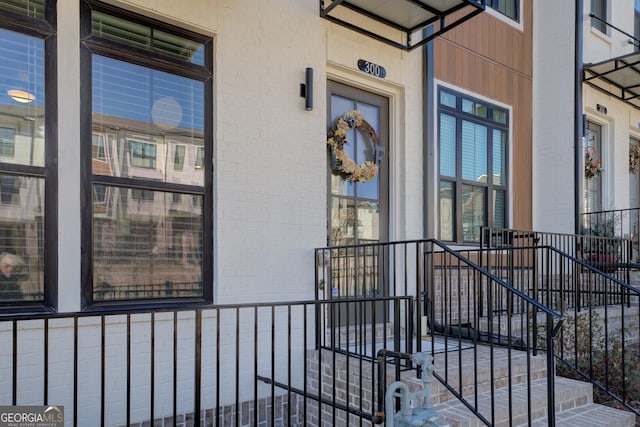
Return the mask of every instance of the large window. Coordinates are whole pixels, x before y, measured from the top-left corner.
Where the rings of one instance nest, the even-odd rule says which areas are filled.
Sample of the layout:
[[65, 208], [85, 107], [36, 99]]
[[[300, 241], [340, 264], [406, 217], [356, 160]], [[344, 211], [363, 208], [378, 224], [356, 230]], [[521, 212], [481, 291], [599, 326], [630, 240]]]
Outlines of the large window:
[[54, 16], [55, 2], [44, 0], [15, 0], [10, 2], [0, 2], [0, 113], [0, 310], [11, 310], [36, 306], [55, 306], [56, 270], [56, 243], [55, 198], [57, 177], [55, 168], [57, 151], [55, 137], [55, 81], [46, 76], [55, 76], [56, 41]]
[[516, 21], [520, 20], [519, 19], [519, 4], [520, 0], [488, 0], [486, 5], [496, 10], [506, 16]]
[[507, 227], [507, 208], [508, 186], [507, 173], [509, 113], [505, 109], [441, 87], [439, 91], [439, 231], [440, 239], [456, 243], [479, 242], [481, 226]]
[[84, 193], [93, 197], [91, 206], [83, 206], [83, 296], [83, 305], [159, 300], [212, 300], [212, 176], [211, 163], [204, 160], [212, 157], [212, 42], [209, 38], [92, 0], [84, 0], [81, 11], [83, 79], [91, 89], [82, 101], [92, 108], [84, 108], [82, 135], [82, 151], [85, 182]]

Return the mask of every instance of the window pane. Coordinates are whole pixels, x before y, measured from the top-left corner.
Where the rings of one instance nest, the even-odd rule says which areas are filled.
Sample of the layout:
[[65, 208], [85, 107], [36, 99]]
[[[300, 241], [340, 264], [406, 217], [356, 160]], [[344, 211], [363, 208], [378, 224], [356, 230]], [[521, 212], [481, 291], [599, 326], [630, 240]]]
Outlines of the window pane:
[[462, 121], [462, 179], [471, 180], [481, 182], [487, 182], [487, 127], [467, 121]]
[[456, 101], [457, 97], [454, 95], [445, 91], [441, 91], [440, 94], [440, 102], [441, 104], [452, 108], [456, 108]]
[[486, 225], [486, 202], [485, 189], [466, 185], [462, 185], [462, 223], [463, 240], [469, 242], [479, 242], [480, 234], [480, 227]]
[[10, 128], [0, 128], [0, 157], [6, 157], [13, 158], [15, 154], [15, 130]]
[[116, 17], [94, 10], [92, 14], [92, 34], [98, 37], [146, 50], [180, 60], [202, 65], [204, 64], [204, 44], [152, 28], [152, 27]]
[[506, 185], [506, 132], [501, 130], [494, 129], [493, 132], [492, 160], [493, 182], [494, 185]]
[[21, 14], [37, 19], [44, 19], [44, 0], [3, 0], [0, 4], [0, 9], [12, 12]]
[[504, 110], [496, 108], [494, 108], [493, 111], [493, 120], [500, 123], [505, 124], [507, 124], [507, 112]]
[[11, 300], [43, 301], [44, 297], [44, 220], [43, 216], [44, 198], [44, 179], [22, 176], [0, 175], [0, 302]]
[[493, 197], [493, 227], [502, 228], [506, 228], [506, 192], [501, 190], [494, 190]]
[[[175, 197], [175, 193], [139, 189], [141, 197], [132, 197], [135, 190], [107, 186], [105, 190], [107, 206], [100, 212], [95, 209], [93, 214], [94, 258], [94, 300], [140, 299], [202, 296], [202, 196], [184, 197]], [[94, 199], [94, 206], [102, 202]]]
[[606, 27], [605, 23], [608, 19], [607, 12], [607, 0], [591, 0], [591, 12], [596, 17], [600, 19], [600, 20], [592, 18], [591, 23], [592, 27], [606, 34]]
[[516, 20], [518, 19], [518, 15], [517, 11], [519, 0], [492, 0], [490, 3], [492, 8], [513, 19]]
[[455, 117], [441, 113], [440, 118], [440, 174], [446, 176], [456, 176], [456, 121]]
[[455, 212], [454, 208], [455, 204], [455, 184], [451, 182], [441, 181], [440, 184], [440, 210], [439, 214], [440, 234], [440, 240], [453, 241], [455, 240], [454, 229], [454, 224]]
[[358, 243], [375, 242], [379, 241], [380, 217], [380, 207], [378, 202], [360, 201], [358, 203], [357, 221]]
[[[124, 176], [168, 182], [184, 182], [184, 175], [180, 178], [175, 176], [175, 162], [169, 161], [172, 147], [177, 144], [185, 146], [184, 156], [190, 165], [195, 165], [199, 147], [203, 148], [204, 110], [204, 83], [194, 80], [99, 56], [93, 55], [93, 120], [94, 132], [110, 135], [116, 143], [114, 148], [106, 152], [109, 175], [114, 176]], [[195, 185], [204, 185], [204, 173], [202, 169], [194, 170], [190, 168], [189, 182]], [[107, 174], [105, 170], [94, 167], [93, 174]], [[154, 170], [137, 171], [128, 170], [130, 166]]]
[[[4, 89], [0, 92], [0, 123], [4, 129], [1, 136], [4, 146], [0, 162], [24, 165], [44, 166], [44, 115], [45, 111], [44, 82], [44, 41], [39, 39], [14, 32], [0, 29], [0, 55], [3, 59], [0, 63], [0, 80]], [[14, 147], [13, 154], [8, 147], [11, 143]], [[12, 134], [13, 143], [9, 142]]]
[[[599, 175], [588, 178], [583, 173], [584, 179], [584, 212], [592, 212], [602, 210], [602, 192], [601, 175]], [[601, 141], [602, 131], [602, 127], [595, 123], [588, 121], [587, 124], [585, 155], [589, 149], [589, 152], [593, 154], [594, 160], [603, 160], [601, 157], [602, 150], [602, 145]]]
[[467, 99], [462, 99], [462, 111], [469, 114], [484, 118], [487, 118], [488, 112], [487, 106], [481, 103], [477, 102]]
[[174, 166], [173, 166], [175, 171], [182, 171], [184, 166], [185, 150], [185, 146], [183, 145], [175, 145], [174, 152]]
[[355, 199], [332, 197], [332, 208], [330, 245], [339, 245], [354, 244], [356, 235], [356, 220]]

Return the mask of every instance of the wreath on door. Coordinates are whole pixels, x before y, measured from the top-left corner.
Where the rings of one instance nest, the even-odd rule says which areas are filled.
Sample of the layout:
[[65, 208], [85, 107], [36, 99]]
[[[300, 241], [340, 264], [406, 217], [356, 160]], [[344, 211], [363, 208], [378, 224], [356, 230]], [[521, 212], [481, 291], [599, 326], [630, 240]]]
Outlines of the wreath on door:
[[358, 164], [352, 159], [349, 156], [343, 148], [349, 130], [354, 128], [359, 130], [368, 136], [374, 147], [374, 159], [379, 158], [377, 153], [383, 152], [383, 148], [378, 145], [378, 139], [374, 129], [362, 116], [358, 110], [353, 110], [345, 113], [336, 120], [332, 128], [328, 130], [327, 140], [327, 144], [330, 150], [332, 158], [332, 168], [346, 180], [353, 182], [368, 182], [373, 180], [377, 175], [379, 170], [375, 161], [368, 161]]

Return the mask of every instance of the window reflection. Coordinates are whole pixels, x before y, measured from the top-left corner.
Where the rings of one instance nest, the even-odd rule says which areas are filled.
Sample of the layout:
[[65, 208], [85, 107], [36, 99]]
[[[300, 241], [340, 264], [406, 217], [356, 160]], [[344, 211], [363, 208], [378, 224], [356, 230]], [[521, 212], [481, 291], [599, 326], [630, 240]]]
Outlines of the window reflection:
[[41, 301], [44, 295], [44, 256], [43, 241], [44, 221], [43, 217], [44, 195], [44, 179], [3, 174], [0, 178], [0, 301], [14, 300]]
[[[177, 193], [106, 186], [102, 191], [107, 207], [101, 211], [94, 210], [94, 299], [99, 300], [114, 300], [138, 298], [202, 297], [201, 269], [202, 265], [202, 219], [201, 196], [182, 197]], [[102, 202], [99, 198], [100, 191], [95, 191], [94, 206]]]

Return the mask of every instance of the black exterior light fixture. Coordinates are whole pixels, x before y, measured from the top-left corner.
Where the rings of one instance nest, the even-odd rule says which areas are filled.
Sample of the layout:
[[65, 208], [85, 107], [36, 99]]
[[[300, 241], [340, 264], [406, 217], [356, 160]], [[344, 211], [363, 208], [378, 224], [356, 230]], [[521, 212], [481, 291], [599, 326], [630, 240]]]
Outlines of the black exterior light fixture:
[[485, 10], [485, 0], [320, 0], [320, 16], [333, 22], [351, 29], [383, 42], [407, 51], [423, 45], [438, 36], [464, 22]]
[[305, 71], [305, 83], [300, 83], [300, 96], [305, 98], [305, 110], [309, 111], [313, 110], [313, 69], [308, 67]]

